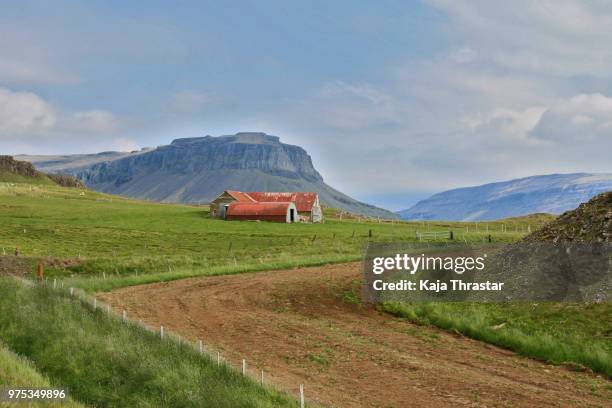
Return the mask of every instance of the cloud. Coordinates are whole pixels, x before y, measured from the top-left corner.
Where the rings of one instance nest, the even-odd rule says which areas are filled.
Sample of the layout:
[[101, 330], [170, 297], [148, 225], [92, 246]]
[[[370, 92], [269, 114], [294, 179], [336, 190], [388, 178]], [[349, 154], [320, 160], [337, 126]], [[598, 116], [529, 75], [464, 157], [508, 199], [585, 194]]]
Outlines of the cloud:
[[0, 88], [0, 137], [6, 137], [17, 136], [27, 134], [39, 134], [47, 132], [54, 128], [57, 123], [57, 113], [53, 107], [37, 95], [30, 92], [14, 92], [7, 89]]
[[118, 119], [110, 112], [98, 109], [83, 111], [66, 111], [48, 102], [35, 93], [24, 91], [14, 91], [4, 88], [0, 88], [0, 139], [34, 138], [65, 138], [76, 133], [86, 136], [90, 134], [106, 134], [117, 130], [119, 123]]
[[467, 129], [474, 130], [476, 129], [503, 137], [507, 137], [517, 139], [525, 138], [530, 131], [539, 123], [543, 113], [547, 110], [545, 107], [534, 106], [521, 111], [504, 108], [498, 108], [486, 113], [480, 113], [471, 117], [466, 117], [462, 119], [462, 123]]
[[557, 102], [544, 112], [539, 122], [529, 134], [531, 138], [547, 141], [553, 144], [563, 144], [570, 143], [575, 144], [588, 143], [596, 149], [603, 149], [607, 147], [612, 147], [612, 98], [598, 94], [581, 94]]
[[503, 2], [456, 0], [428, 0], [430, 5], [445, 13], [449, 17], [455, 41], [461, 41], [470, 45], [480, 58], [498, 66], [537, 74], [566, 76], [587, 75], [610, 76], [610, 67], [612, 63], [612, 49], [608, 46], [612, 41], [612, 3], [574, 0], [543, 0], [539, 1], [521, 0], [510, 2]]

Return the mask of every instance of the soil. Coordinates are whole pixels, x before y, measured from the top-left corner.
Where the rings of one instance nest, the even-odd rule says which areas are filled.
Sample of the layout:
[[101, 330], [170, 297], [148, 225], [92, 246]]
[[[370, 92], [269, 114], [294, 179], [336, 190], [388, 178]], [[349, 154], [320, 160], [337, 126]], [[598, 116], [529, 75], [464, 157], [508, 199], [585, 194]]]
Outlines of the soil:
[[374, 306], [358, 304], [350, 289], [360, 281], [360, 263], [338, 265], [217, 277], [197, 278], [125, 288], [98, 296], [117, 309], [125, 309], [132, 319], [140, 319], [152, 326], [163, 326], [192, 341], [199, 339], [222, 354], [232, 365], [239, 366], [242, 359], [247, 358], [250, 375], [259, 376], [259, 370], [264, 370], [266, 380], [295, 396], [300, 383], [304, 383], [307, 402], [336, 407], [436, 407], [459, 406], [480, 407], [503, 406], [523, 407], [612, 406], [612, 387], [609, 381], [598, 376], [521, 357], [512, 352], [435, 328], [419, 326], [379, 311]]
[[[0, 254], [0, 276], [12, 275], [24, 277], [32, 274], [33, 270], [31, 264], [27, 258], [16, 256], [8, 255], [4, 255]], [[9, 251], [5, 249], [6, 252], [10, 252]]]

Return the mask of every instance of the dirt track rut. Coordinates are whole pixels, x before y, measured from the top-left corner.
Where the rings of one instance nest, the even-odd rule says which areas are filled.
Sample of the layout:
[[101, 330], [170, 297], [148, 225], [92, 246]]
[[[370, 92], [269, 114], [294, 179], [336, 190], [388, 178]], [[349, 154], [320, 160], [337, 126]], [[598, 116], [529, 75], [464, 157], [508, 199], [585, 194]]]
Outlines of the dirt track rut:
[[511, 352], [434, 328], [418, 326], [378, 311], [374, 307], [357, 305], [342, 293], [359, 277], [359, 263], [206, 278], [199, 278], [125, 288], [98, 296], [115, 307], [127, 310], [130, 316], [156, 326], [162, 325], [194, 341], [200, 339], [218, 349], [235, 366], [245, 357], [253, 373], [263, 369], [268, 379], [285, 390], [295, 393], [300, 382], [305, 384], [307, 398], [327, 406], [342, 407], [431, 407], [464, 406], [475, 407], [504, 406], [523, 407], [612, 406], [612, 387], [609, 381], [587, 373], [573, 372], [564, 367], [554, 366], [518, 356]]

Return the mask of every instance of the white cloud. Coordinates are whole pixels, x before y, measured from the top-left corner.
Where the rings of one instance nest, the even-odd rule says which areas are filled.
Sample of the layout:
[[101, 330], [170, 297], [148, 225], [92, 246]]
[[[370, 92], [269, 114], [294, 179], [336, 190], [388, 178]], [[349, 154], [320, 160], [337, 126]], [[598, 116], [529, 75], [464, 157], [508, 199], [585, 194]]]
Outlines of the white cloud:
[[564, 144], [570, 142], [575, 144], [588, 143], [595, 149], [604, 149], [612, 146], [612, 98], [599, 94], [580, 94], [568, 99], [560, 100], [543, 113], [542, 118], [530, 134], [531, 137], [557, 144]]
[[6, 89], [0, 88], [0, 137], [7, 137], [28, 134], [37, 134], [46, 132], [52, 129], [57, 123], [57, 114], [54, 108], [36, 94], [28, 92], [16, 92]]
[[571, 76], [576, 75], [592, 75], [609, 76], [612, 63], [612, 50], [609, 46], [612, 41], [612, 3], [606, 2], [571, 0], [518, 0], [510, 2], [504, 2], [456, 0], [428, 0], [430, 4], [448, 15], [455, 35], [454, 39], [468, 43], [481, 58], [502, 67], [545, 75]]
[[498, 108], [486, 113], [480, 113], [474, 116], [463, 118], [461, 122], [467, 128], [471, 130], [477, 129], [501, 136], [520, 139], [526, 137], [528, 132], [532, 130], [537, 125], [547, 108], [536, 106], [520, 111], [504, 108]]
[[92, 110], [67, 112], [57, 106], [53, 105], [34, 93], [22, 91], [14, 91], [4, 88], [0, 88], [0, 138], [7, 139], [48, 137], [63, 138], [79, 133], [83, 138], [93, 134], [106, 134], [117, 130], [119, 123], [118, 119], [110, 112], [97, 109]]

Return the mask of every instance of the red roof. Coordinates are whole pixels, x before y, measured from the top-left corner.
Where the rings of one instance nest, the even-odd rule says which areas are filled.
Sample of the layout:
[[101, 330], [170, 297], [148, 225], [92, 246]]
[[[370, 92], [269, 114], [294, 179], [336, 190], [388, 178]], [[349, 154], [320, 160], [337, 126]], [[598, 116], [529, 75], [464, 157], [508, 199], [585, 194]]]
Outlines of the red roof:
[[247, 216], [245, 215], [254, 216], [286, 216], [288, 212], [288, 209], [291, 204], [290, 202], [233, 202], [228, 205], [227, 214], [228, 217], [235, 216]]
[[254, 202], [258, 201], [249, 196], [249, 194], [239, 191], [229, 190], [225, 191], [238, 201], [241, 202]]
[[317, 192], [250, 192], [246, 193], [249, 197], [259, 202], [272, 202], [281, 203], [294, 202], [298, 212], [310, 212], [317, 198]]

